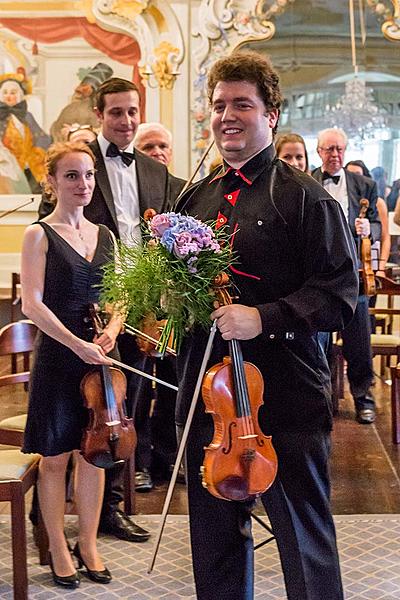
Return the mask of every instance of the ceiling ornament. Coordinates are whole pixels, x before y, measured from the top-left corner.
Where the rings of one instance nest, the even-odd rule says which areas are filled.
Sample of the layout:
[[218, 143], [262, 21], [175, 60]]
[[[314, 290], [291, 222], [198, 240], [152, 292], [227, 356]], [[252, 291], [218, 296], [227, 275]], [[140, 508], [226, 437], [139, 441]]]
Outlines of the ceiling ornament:
[[[270, 40], [275, 35], [275, 25], [271, 19], [277, 17], [284, 12], [289, 5], [293, 4], [296, 0], [202, 0], [198, 12], [197, 20], [198, 26], [193, 32], [193, 37], [201, 38], [193, 54], [196, 74], [193, 84], [192, 113], [192, 125], [194, 145], [193, 150], [195, 157], [200, 158], [209, 144], [211, 135], [209, 127], [208, 102], [206, 91], [207, 74], [211, 65], [218, 59], [230, 54], [235, 50], [251, 42], [264, 41]], [[200, 175], [204, 175], [204, 166]]]
[[376, 0], [366, 0], [366, 2], [371, 11], [382, 21], [381, 30], [386, 39], [390, 41], [400, 41], [400, 0], [394, 0], [383, 2]]

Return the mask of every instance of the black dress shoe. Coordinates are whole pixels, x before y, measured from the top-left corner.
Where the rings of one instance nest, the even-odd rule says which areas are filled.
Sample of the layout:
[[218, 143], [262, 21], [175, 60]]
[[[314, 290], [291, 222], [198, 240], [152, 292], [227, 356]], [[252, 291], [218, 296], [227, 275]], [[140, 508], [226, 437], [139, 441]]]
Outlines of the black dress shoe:
[[356, 420], [361, 424], [372, 424], [375, 420], [376, 415], [375, 413], [375, 409], [373, 408], [360, 408], [356, 409]]
[[56, 574], [54, 569], [52, 559], [49, 551], [49, 563], [53, 578], [54, 583], [59, 586], [65, 588], [70, 589], [74, 589], [80, 586], [80, 576], [76, 570], [74, 574], [67, 576], [60, 576]]
[[107, 568], [101, 571], [93, 570], [89, 569], [85, 563], [82, 557], [80, 552], [79, 543], [77, 542], [73, 550], [73, 555], [77, 558], [78, 562], [78, 568], [81, 569], [85, 566], [87, 575], [90, 579], [96, 583], [104, 584], [108, 584], [112, 579], [111, 574]]
[[153, 483], [150, 472], [147, 468], [143, 468], [141, 471], [137, 471], [135, 475], [135, 491], [142, 493], [150, 492], [153, 488]]
[[99, 532], [110, 534], [120, 539], [132, 542], [144, 542], [148, 540], [150, 536], [149, 532], [135, 523], [129, 517], [119, 510], [111, 511], [107, 516], [101, 518], [99, 526]]

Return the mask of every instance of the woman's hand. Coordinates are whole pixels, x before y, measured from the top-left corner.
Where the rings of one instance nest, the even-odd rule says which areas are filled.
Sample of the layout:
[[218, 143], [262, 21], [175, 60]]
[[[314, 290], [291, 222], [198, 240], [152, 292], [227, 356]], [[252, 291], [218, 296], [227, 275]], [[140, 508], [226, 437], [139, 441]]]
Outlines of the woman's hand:
[[78, 340], [78, 343], [71, 349], [86, 363], [91, 364], [108, 365], [112, 365], [112, 361], [105, 356], [105, 351], [99, 344], [87, 342], [83, 340]]

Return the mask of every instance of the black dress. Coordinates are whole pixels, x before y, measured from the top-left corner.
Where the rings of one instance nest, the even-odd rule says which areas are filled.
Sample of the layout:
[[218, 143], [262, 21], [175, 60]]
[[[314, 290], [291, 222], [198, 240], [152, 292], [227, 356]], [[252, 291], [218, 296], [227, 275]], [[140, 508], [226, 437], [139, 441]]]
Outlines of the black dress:
[[[88, 411], [84, 406], [80, 391], [81, 378], [94, 366], [83, 362], [72, 350], [40, 331], [36, 341], [31, 373], [28, 415], [24, 438], [23, 453], [35, 452], [49, 457], [80, 448], [82, 429], [87, 425]], [[98, 243], [91, 263], [83, 257], [49, 225], [40, 221], [48, 239], [48, 244], [43, 301], [72, 333], [87, 341], [92, 341], [93, 335], [84, 319], [88, 316], [88, 305], [98, 300], [102, 275], [101, 267], [112, 259], [113, 251], [113, 241], [107, 227], [99, 225]]]

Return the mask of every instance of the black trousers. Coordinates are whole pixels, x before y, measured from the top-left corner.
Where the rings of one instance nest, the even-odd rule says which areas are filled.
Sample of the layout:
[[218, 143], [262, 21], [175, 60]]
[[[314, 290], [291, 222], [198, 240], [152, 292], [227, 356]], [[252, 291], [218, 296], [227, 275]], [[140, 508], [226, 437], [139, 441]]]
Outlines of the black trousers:
[[[361, 398], [368, 394], [374, 376], [373, 371], [372, 356], [370, 340], [371, 328], [370, 318], [368, 312], [369, 301], [368, 297], [360, 294], [354, 315], [351, 321], [341, 333], [343, 341], [343, 355], [347, 362], [347, 374], [351, 393], [354, 399]], [[362, 402], [358, 408], [373, 406], [373, 401]]]
[[[343, 600], [343, 594], [337, 550], [335, 530], [330, 510], [330, 492], [328, 466], [330, 443], [330, 433], [325, 431], [312, 432], [286, 432], [277, 434], [272, 438], [279, 460], [278, 475], [273, 485], [261, 498], [270, 519], [279, 550], [288, 600]], [[254, 595], [254, 555], [250, 513], [254, 503], [225, 501], [216, 498], [203, 488], [199, 474], [204, 455], [203, 447], [211, 441], [213, 425], [210, 417], [199, 410], [196, 414], [187, 445], [187, 468], [192, 558], [198, 600], [252, 600]]]

